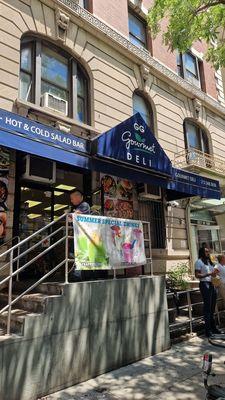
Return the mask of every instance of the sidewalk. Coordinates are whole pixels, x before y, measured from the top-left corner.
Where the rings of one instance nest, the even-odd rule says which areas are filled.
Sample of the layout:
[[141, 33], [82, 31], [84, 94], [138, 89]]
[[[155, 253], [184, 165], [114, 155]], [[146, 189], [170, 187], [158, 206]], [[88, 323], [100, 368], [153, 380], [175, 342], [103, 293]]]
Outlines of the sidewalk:
[[206, 339], [198, 338], [194, 338], [189, 341], [176, 345], [167, 351], [103, 375], [96, 378], [45, 397], [41, 400], [144, 400], [203, 400], [205, 391], [203, 385], [201, 370], [202, 356], [206, 351], [210, 351], [213, 355], [213, 370], [218, 376], [211, 378], [209, 382], [225, 385], [225, 349], [212, 346]]

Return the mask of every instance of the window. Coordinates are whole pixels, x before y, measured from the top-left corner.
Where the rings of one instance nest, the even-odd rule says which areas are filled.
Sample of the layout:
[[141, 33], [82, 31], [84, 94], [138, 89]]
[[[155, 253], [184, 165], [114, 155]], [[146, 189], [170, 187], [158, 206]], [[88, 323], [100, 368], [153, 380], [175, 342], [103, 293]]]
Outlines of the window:
[[179, 54], [177, 57], [177, 62], [178, 74], [195, 85], [196, 86], [203, 88], [203, 79], [202, 72], [203, 74], [202, 66], [202, 62], [195, 56], [189, 52], [187, 52], [183, 54]]
[[189, 149], [195, 149], [207, 154], [209, 154], [209, 143], [208, 138], [206, 132], [197, 125], [190, 121], [185, 121], [184, 126], [185, 134], [186, 148]]
[[78, 3], [80, 6], [88, 10], [89, 8], [89, 0], [79, 0]]
[[[66, 115], [79, 121], [85, 123], [89, 123], [88, 114], [88, 80], [86, 75], [81, 66], [71, 56], [60, 49], [40, 40], [31, 39], [27, 39], [22, 42], [21, 49], [20, 72], [20, 88], [19, 95], [22, 100], [32, 102], [40, 106], [47, 106], [55, 111], [62, 112]], [[48, 103], [46, 104], [46, 95]]]
[[132, 43], [137, 46], [146, 48], [147, 46], [147, 30], [145, 21], [141, 19], [129, 11], [128, 17], [129, 19], [129, 38]]
[[145, 221], [150, 221], [151, 239], [151, 244], [152, 248], [157, 249], [162, 249], [166, 247], [166, 233], [165, 220], [164, 209], [162, 201], [139, 201], [139, 219]]
[[154, 132], [154, 127], [153, 112], [151, 107], [149, 103], [147, 103], [147, 102], [143, 96], [138, 93], [134, 93], [133, 96], [133, 114], [139, 112], [145, 121], [147, 125], [151, 128], [152, 132]]

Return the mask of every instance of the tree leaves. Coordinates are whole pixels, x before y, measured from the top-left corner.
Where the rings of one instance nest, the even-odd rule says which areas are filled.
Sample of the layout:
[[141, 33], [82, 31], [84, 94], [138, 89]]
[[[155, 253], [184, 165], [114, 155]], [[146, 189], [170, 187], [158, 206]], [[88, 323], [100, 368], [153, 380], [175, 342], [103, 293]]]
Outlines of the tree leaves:
[[187, 51], [196, 40], [205, 41], [208, 45], [208, 51], [206, 55], [206, 59], [214, 64], [216, 69], [225, 65], [225, 38], [224, 34], [225, 26], [225, 0], [211, 0], [207, 1], [199, 0], [155, 0], [153, 6], [149, 11], [147, 19], [154, 39], [161, 30], [161, 22], [164, 17], [169, 21], [166, 29], [163, 33], [164, 43], [173, 51], [176, 49], [182, 52]]

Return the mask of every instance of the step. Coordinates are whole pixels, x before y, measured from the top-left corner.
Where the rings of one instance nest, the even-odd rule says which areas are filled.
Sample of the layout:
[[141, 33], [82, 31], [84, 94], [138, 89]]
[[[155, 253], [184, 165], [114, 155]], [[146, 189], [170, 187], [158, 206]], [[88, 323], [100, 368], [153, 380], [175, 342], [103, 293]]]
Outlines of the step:
[[65, 284], [61, 282], [44, 282], [46, 283], [42, 283], [37, 286], [36, 290], [41, 293], [49, 295], [62, 295], [63, 293], [63, 289]]
[[[30, 293], [25, 295], [20, 299], [16, 302], [15, 306], [18, 308], [32, 312], [37, 313], [41, 313], [45, 312], [46, 306], [47, 303], [49, 298], [61, 297], [59, 296], [61, 295], [49, 295], [51, 296], [41, 293]], [[8, 304], [8, 293], [4, 292], [0, 294], [0, 310], [6, 305]], [[12, 294], [12, 300], [16, 299], [18, 295], [16, 294]]]
[[[23, 335], [24, 321], [26, 317], [26, 316], [30, 316], [34, 317], [39, 316], [42, 314], [32, 313], [28, 312], [28, 311], [17, 308], [16, 308], [12, 310], [11, 315], [11, 333], [15, 333], [22, 336]], [[1, 314], [0, 315], [0, 328], [6, 333], [7, 324], [8, 312], [9, 311], [6, 311]]]

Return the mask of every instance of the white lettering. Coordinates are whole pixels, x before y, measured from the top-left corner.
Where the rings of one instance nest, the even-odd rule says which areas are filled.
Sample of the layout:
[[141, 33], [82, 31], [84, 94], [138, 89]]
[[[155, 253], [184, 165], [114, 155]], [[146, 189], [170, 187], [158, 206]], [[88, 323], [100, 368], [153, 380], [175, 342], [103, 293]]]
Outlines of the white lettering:
[[132, 156], [131, 153], [128, 152], [127, 155], [127, 160], [132, 160]]
[[140, 163], [139, 158], [138, 154], [137, 156], [136, 154], [136, 163], [140, 164], [138, 163]]
[[126, 149], [129, 150], [132, 148], [130, 147], [137, 147], [142, 149], [151, 153], [155, 153], [155, 144], [153, 144], [150, 146], [147, 145], [143, 142], [139, 142], [135, 140], [131, 139], [131, 132], [129, 131], [125, 131], [122, 135], [121, 137], [123, 142], [125, 142]]

